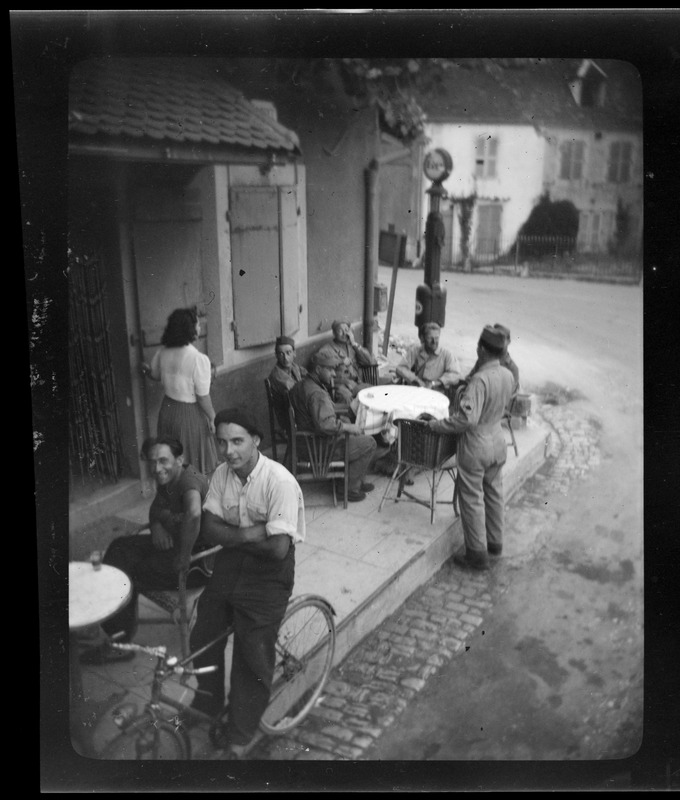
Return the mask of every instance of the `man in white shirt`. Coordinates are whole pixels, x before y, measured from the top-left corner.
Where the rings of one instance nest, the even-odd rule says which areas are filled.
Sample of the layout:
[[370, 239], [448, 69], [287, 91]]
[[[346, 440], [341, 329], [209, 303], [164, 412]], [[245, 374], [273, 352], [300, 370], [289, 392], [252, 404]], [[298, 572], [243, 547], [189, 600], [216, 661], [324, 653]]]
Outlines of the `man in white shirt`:
[[[293, 589], [295, 565], [295, 544], [305, 539], [305, 519], [302, 490], [293, 475], [282, 465], [264, 456], [258, 449], [263, 436], [260, 426], [244, 409], [226, 409], [217, 414], [215, 420], [217, 446], [223, 459], [213, 475], [203, 507], [201, 534], [209, 544], [223, 546], [216, 558], [213, 575], [199, 600], [196, 623], [191, 635], [192, 652], [206, 645], [230, 624], [234, 626], [234, 643], [227, 719], [224, 728], [227, 758], [240, 758], [255, 734], [261, 717], [268, 703], [275, 662], [275, 643], [279, 627]], [[191, 706], [214, 716], [220, 714], [225, 703], [224, 692], [225, 673], [224, 646], [222, 642], [194, 659], [194, 667], [218, 664], [217, 672], [199, 676], [197, 693]]]

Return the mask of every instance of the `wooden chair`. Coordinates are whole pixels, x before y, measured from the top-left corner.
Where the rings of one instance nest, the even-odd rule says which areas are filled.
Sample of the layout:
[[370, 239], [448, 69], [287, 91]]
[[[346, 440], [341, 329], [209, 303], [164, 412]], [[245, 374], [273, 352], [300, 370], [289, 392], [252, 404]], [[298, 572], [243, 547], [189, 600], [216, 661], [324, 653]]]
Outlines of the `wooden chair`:
[[282, 463], [286, 464], [289, 456], [288, 439], [288, 403], [275, 394], [272, 388], [270, 379], [265, 377], [264, 382], [268, 406], [270, 433], [272, 452], [274, 460], [279, 461], [278, 456], [277, 445], [283, 445], [285, 449]]
[[379, 371], [377, 363], [372, 365], [359, 365], [360, 374], [362, 382], [374, 386], [378, 385], [379, 377]]
[[[297, 429], [293, 406], [289, 401], [288, 406], [290, 462], [292, 473], [299, 482], [332, 481], [334, 507], [337, 506], [336, 481], [343, 481], [343, 508], [348, 507], [349, 468], [349, 433], [339, 433], [334, 436], [321, 435], [315, 432]], [[340, 456], [337, 451], [344, 442], [344, 455]]]
[[[189, 589], [186, 584], [187, 580], [187, 574], [180, 574], [178, 590], [139, 590], [139, 594], [147, 598], [170, 615], [173, 621], [179, 628], [182, 657], [186, 658], [190, 653], [189, 637], [195, 618], [197, 603], [204, 586]], [[201, 570], [206, 577], [206, 582], [212, 574], [215, 554], [221, 550], [221, 546], [215, 546], [191, 555], [191, 563]], [[166, 622], [167, 618], [146, 617], [138, 621], [144, 624]], [[150, 535], [150, 530], [147, 526], [139, 530], [137, 535]]]
[[[398, 486], [395, 502], [405, 499], [429, 507], [431, 525], [434, 520], [436, 504], [449, 502], [437, 500], [437, 493], [441, 479], [446, 472], [453, 480], [453, 491], [451, 503], [455, 516], [458, 516], [457, 501], [457, 469], [455, 460], [457, 437], [453, 434], [439, 434], [431, 430], [424, 420], [396, 419], [394, 422], [398, 429], [397, 448], [397, 464], [388, 483], [378, 509], [379, 513], [396, 481]], [[430, 497], [426, 500], [404, 489], [408, 473], [414, 469], [426, 474], [430, 490]]]

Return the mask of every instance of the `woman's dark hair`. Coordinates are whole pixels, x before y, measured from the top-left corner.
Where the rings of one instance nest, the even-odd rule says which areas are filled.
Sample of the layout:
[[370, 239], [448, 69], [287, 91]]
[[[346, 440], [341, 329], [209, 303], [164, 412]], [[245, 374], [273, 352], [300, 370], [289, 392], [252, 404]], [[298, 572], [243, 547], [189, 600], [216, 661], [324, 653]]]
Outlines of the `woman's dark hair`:
[[198, 319], [196, 308], [182, 308], [176, 309], [169, 315], [166, 327], [161, 339], [161, 344], [167, 347], [181, 347], [190, 344], [197, 338], [196, 333], [196, 326]]

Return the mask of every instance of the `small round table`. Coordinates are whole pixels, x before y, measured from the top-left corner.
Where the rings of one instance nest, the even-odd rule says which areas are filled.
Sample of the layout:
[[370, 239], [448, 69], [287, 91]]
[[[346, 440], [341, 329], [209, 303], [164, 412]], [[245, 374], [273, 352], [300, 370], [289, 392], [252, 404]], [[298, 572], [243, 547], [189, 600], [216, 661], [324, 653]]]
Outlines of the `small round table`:
[[125, 573], [113, 566], [102, 564], [96, 570], [90, 562], [69, 562], [69, 615], [70, 647], [70, 668], [72, 703], [72, 713], [71, 727], [73, 736], [80, 745], [83, 755], [92, 756], [93, 750], [90, 737], [85, 734], [88, 726], [84, 705], [84, 698], [78, 648], [74, 633], [83, 628], [104, 622], [118, 612], [130, 601], [132, 594], [131, 581]]
[[449, 399], [445, 394], [421, 387], [402, 385], [384, 385], [363, 389], [357, 394], [358, 408], [356, 414], [356, 423], [364, 433], [370, 435], [380, 433], [397, 418], [416, 419], [422, 414], [428, 414], [437, 419], [447, 418], [449, 414]]
[[103, 564], [96, 570], [90, 562], [69, 562], [69, 629], [72, 631], [103, 622], [118, 612], [129, 602], [132, 592], [131, 582], [126, 574], [113, 566]]

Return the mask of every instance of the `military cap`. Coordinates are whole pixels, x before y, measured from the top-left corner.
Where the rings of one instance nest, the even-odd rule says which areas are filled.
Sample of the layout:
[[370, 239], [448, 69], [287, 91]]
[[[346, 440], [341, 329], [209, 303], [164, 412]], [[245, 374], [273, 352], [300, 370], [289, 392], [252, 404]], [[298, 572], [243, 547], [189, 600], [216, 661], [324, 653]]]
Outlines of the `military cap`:
[[480, 342], [488, 345], [499, 351], [504, 349], [506, 342], [505, 336], [501, 331], [490, 325], [486, 325], [483, 330], [480, 336]]
[[312, 367], [320, 366], [327, 367], [337, 367], [341, 360], [334, 354], [330, 352], [324, 352], [321, 349], [313, 354], [310, 361]]
[[505, 326], [498, 323], [495, 323], [493, 327], [503, 333], [507, 340], [507, 343], [510, 343], [511, 337], [510, 330]]
[[284, 345], [288, 345], [295, 348], [295, 342], [292, 338], [285, 336], [280, 336], [276, 338], [275, 346]]

